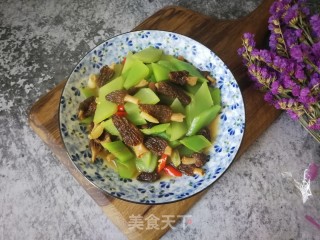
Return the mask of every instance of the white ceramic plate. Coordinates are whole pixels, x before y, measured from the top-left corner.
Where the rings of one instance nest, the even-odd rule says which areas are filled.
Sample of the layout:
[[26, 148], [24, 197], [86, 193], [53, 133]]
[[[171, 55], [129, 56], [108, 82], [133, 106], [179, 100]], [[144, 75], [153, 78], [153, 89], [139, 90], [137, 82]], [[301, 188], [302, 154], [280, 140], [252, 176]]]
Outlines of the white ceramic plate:
[[[101, 44], [88, 53], [77, 65], [71, 74], [62, 93], [59, 114], [61, 136], [71, 160], [83, 175], [96, 186], [112, 196], [132, 202], [148, 204], [158, 204], [174, 202], [194, 195], [205, 189], [218, 179], [226, 170], [232, 162], [238, 150], [243, 137], [245, 125], [245, 116], [243, 100], [239, 87], [231, 72], [218, 56], [201, 44], [190, 38], [176, 33], [152, 30], [130, 32], [112, 38]], [[99, 73], [99, 69], [104, 65], [119, 62], [131, 51], [139, 51], [149, 46], [152, 46], [163, 50], [166, 54], [181, 55], [195, 66], [201, 70], [210, 72], [217, 80], [217, 87], [221, 88], [222, 102], [222, 112], [219, 116], [218, 133], [210, 152], [210, 160], [204, 167], [206, 174], [202, 176], [184, 176], [179, 178], [163, 179], [153, 183], [145, 183], [132, 179], [122, 179], [111, 169], [106, 168], [101, 161], [90, 163], [91, 154], [88, 145], [88, 139], [84, 127], [80, 126], [76, 116], [79, 103], [84, 100], [79, 91], [80, 87], [86, 85], [88, 77], [91, 73]]]

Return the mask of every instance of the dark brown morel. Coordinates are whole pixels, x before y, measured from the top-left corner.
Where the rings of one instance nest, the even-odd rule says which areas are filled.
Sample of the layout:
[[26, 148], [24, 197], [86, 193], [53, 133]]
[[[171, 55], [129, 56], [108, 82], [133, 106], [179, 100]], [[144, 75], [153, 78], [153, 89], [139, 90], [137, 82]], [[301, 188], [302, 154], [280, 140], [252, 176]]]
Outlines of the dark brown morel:
[[160, 82], [155, 84], [157, 92], [158, 92], [169, 97], [173, 99], [178, 98], [180, 102], [184, 105], [188, 105], [191, 101], [191, 98], [178, 86], [165, 82]]
[[178, 166], [178, 170], [179, 170], [184, 174], [189, 176], [193, 176], [194, 174], [195, 165], [194, 164], [190, 165], [185, 164], [181, 164]]
[[108, 94], [107, 94], [105, 98], [109, 101], [117, 104], [124, 104], [124, 99], [127, 94], [127, 91], [125, 90], [116, 90], [112, 92]]
[[98, 154], [103, 150], [103, 148], [99, 142], [93, 139], [92, 138], [89, 142], [89, 147], [91, 151], [91, 161], [92, 163], [96, 161], [94, 160], [96, 159]]
[[207, 157], [209, 156], [203, 153], [193, 153], [192, 156], [196, 161], [195, 160], [195, 165], [196, 167], [200, 167], [204, 166], [206, 162], [207, 162], [209, 157]]
[[159, 156], [161, 156], [165, 151], [168, 146], [168, 145], [167, 141], [160, 137], [150, 136], [146, 137], [146, 138], [144, 143], [147, 149], [151, 151], [153, 153]]
[[78, 110], [78, 119], [81, 120], [82, 120], [86, 118], [94, 115], [96, 109], [96, 105], [95, 98], [96, 97], [92, 96], [80, 103]]
[[136, 98], [130, 95], [129, 95], [127, 90], [116, 90], [106, 95], [105, 99], [114, 103], [123, 105], [126, 102], [130, 102], [136, 104], [140, 103], [139, 102], [139, 99]]
[[143, 143], [143, 134], [135, 125], [130, 122], [124, 117], [113, 115], [112, 118], [112, 120], [115, 126], [119, 132], [122, 138], [124, 143], [129, 146], [135, 146], [139, 144]]
[[144, 136], [142, 132], [133, 124], [130, 122], [124, 117], [113, 115], [112, 120], [115, 126], [119, 132], [122, 138], [123, 142], [127, 145], [132, 147], [134, 152], [137, 157], [139, 157], [145, 153], [149, 150], [144, 146], [143, 142]]
[[106, 65], [101, 68], [99, 76], [97, 82], [97, 86], [100, 87], [101, 87], [111, 80], [111, 79], [114, 74], [114, 70], [112, 69], [107, 65]]
[[137, 180], [145, 182], [154, 182], [158, 180], [159, 178], [160, 180], [160, 175], [156, 172], [149, 173], [147, 172], [142, 172], [137, 176]]
[[166, 105], [162, 105], [158, 104], [159, 105], [147, 104], [142, 104], [139, 106], [141, 111], [146, 113], [157, 119], [160, 123], [165, 123], [170, 122], [171, 117], [172, 115], [172, 111], [170, 107]]
[[203, 135], [207, 140], [211, 141], [211, 136], [210, 131], [208, 127], [204, 127], [206, 128], [202, 128], [198, 133], [199, 135]]
[[182, 71], [174, 71], [169, 73], [169, 80], [174, 83], [182, 86], [186, 84], [187, 83], [188, 75], [189, 77], [189, 72], [184, 70]]

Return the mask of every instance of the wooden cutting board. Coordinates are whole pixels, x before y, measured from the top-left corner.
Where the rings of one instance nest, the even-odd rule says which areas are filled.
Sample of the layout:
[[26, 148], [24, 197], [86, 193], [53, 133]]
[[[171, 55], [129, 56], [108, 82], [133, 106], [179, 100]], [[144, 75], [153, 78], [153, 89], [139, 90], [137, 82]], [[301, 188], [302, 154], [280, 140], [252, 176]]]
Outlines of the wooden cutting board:
[[[175, 6], [166, 7], [157, 12], [139, 25], [134, 30], [152, 29], [172, 31], [178, 33], [188, 36], [200, 42], [212, 50], [228, 65], [238, 82], [244, 98], [246, 114], [246, 128], [243, 142], [237, 155], [237, 158], [266, 130], [275, 119], [279, 116], [280, 112], [275, 109], [264, 102], [262, 94], [252, 88], [251, 84], [246, 74], [246, 70], [241, 63], [241, 59], [237, 55], [237, 50], [241, 45], [241, 37], [244, 32], [251, 32], [256, 34], [256, 40], [259, 45], [263, 45], [267, 35], [267, 28], [268, 10], [273, 0], [265, 0], [256, 10], [249, 15], [239, 20], [218, 20], [184, 8]], [[84, 176], [76, 169], [68, 157], [59, 133], [58, 113], [58, 109], [61, 92], [64, 86], [66, 81], [62, 82], [36, 102], [32, 107], [29, 114], [29, 123], [32, 128], [49, 147], [75, 178], [103, 210], [110, 220], [130, 239], [159, 239], [169, 228], [156, 230], [136, 229], [138, 228], [129, 229], [128, 224], [132, 215], [136, 216], [141, 215], [146, 218], [152, 214], [160, 219], [165, 215], [175, 216], [178, 221], [178, 216], [186, 213], [201, 197], [206, 191], [188, 199], [175, 203], [164, 205], [156, 205], [152, 206], [129, 203], [106, 195], [88, 182]]]

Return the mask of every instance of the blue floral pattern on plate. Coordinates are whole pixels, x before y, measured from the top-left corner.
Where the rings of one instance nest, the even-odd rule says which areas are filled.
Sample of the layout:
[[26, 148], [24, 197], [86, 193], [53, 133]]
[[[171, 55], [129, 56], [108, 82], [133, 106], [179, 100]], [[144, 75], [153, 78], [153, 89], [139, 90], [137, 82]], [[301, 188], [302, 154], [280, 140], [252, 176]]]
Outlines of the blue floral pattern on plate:
[[[190, 197], [205, 189], [218, 179], [226, 170], [232, 162], [238, 150], [244, 134], [245, 118], [244, 105], [241, 93], [237, 83], [232, 74], [222, 60], [206, 47], [192, 39], [176, 33], [153, 30], [126, 33], [110, 39], [96, 47], [85, 56], [77, 65], [71, 74], [63, 91], [60, 103], [59, 114], [61, 136], [71, 160], [83, 175], [96, 186], [114, 197], [133, 202], [147, 204], [158, 204], [174, 202]], [[217, 87], [221, 89], [222, 111], [219, 118], [217, 135], [210, 152], [210, 160], [204, 167], [206, 174], [202, 176], [184, 176], [179, 178], [163, 179], [153, 183], [143, 183], [134, 179], [128, 180], [121, 178], [111, 169], [104, 165], [102, 161], [98, 161], [94, 164], [89, 163], [91, 155], [88, 149], [88, 139], [84, 135], [84, 129], [74, 118], [80, 102], [84, 100], [78, 89], [85, 85], [90, 73], [98, 73], [101, 66], [122, 61], [129, 51], [139, 51], [149, 46], [153, 46], [162, 49], [165, 53], [177, 56], [181, 55], [195, 66], [201, 70], [210, 72], [211, 76], [217, 79]]]

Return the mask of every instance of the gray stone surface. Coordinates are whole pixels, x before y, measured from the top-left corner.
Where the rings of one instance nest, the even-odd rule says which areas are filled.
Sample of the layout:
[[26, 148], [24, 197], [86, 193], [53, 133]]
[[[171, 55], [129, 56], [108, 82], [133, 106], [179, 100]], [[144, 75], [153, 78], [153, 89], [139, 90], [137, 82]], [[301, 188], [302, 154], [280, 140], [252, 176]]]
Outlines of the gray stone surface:
[[[117, 229], [35, 134], [29, 128], [27, 122], [27, 111], [37, 98], [68, 76], [81, 57], [93, 47], [109, 37], [128, 31], [157, 10], [167, 5], [181, 5], [208, 15], [220, 18], [236, 18], [244, 15], [251, 11], [259, 4], [259, 0], [199, 1], [176, 0], [132, 1], [127, 0], [93, 1], [33, 1], [3, 0], [0, 3], [0, 200], [0, 239], [125, 239], [124, 235]], [[314, 191], [311, 198], [304, 206], [300, 195], [292, 182], [283, 176], [283, 172], [291, 172], [294, 178], [301, 181], [304, 170], [311, 161], [320, 162], [320, 146], [305, 132], [299, 124], [290, 120], [286, 115], [282, 115], [224, 175], [188, 213], [191, 217], [187, 224], [180, 223], [171, 231], [166, 234], [162, 239], [319, 239], [320, 231], [306, 222], [303, 215], [309, 214], [320, 220], [320, 212], [319, 191]]]

